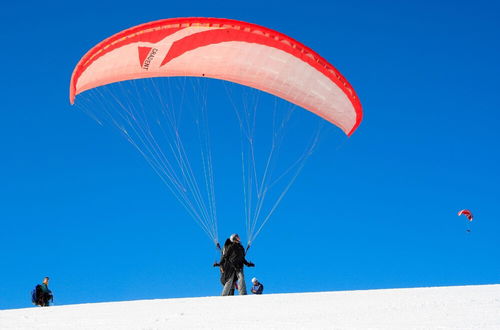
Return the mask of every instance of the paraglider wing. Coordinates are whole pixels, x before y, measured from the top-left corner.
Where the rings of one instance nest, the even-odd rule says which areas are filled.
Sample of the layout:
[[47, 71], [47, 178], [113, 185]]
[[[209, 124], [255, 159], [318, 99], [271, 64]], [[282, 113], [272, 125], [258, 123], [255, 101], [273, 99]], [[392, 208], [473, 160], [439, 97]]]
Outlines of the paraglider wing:
[[174, 18], [147, 23], [123, 31], [103, 41], [93, 48], [80, 60], [73, 73], [70, 86], [70, 102], [74, 103], [76, 95], [86, 90], [112, 83], [127, 80], [152, 77], [190, 76], [214, 78], [233, 82], [258, 89], [277, 96], [314, 113], [341, 128], [347, 135], [351, 135], [359, 125], [362, 119], [362, 108], [355, 91], [347, 81], [333, 66], [311, 49], [285, 35], [258, 25], [228, 19], [206, 18]]
[[469, 221], [472, 221], [473, 219], [473, 215], [470, 210], [465, 209], [463, 210], [462, 210], [458, 212], [458, 216], [464, 215], [465, 216], [466, 216]]

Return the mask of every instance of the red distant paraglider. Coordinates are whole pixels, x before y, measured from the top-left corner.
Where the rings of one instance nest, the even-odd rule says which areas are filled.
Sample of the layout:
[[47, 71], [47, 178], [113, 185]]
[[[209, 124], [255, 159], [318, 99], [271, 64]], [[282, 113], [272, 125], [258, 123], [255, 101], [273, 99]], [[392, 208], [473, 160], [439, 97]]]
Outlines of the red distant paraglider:
[[471, 211], [467, 209], [464, 209], [458, 212], [458, 216], [460, 216], [464, 215], [468, 220], [467, 224], [467, 228], [466, 230], [467, 232], [471, 232], [469, 225], [472, 221], [473, 219], [473, 215]]
[[472, 221], [473, 219], [473, 215], [470, 210], [465, 209], [463, 210], [462, 210], [458, 212], [458, 216], [464, 215], [465, 216], [466, 216], [469, 221]]

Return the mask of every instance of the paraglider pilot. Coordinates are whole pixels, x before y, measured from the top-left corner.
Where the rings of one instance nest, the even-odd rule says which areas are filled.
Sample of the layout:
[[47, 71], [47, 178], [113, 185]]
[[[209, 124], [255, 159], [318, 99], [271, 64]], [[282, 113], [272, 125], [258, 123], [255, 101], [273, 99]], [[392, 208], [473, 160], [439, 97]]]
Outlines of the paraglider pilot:
[[231, 294], [231, 290], [234, 290], [235, 279], [237, 281], [237, 286], [240, 295], [247, 295], [243, 269], [244, 265], [250, 267], [254, 267], [255, 265], [245, 259], [245, 250], [240, 241], [238, 234], [232, 234], [230, 237], [230, 244], [224, 246], [222, 257], [219, 263], [222, 274], [221, 281], [223, 282], [224, 286], [221, 296], [226, 296]]

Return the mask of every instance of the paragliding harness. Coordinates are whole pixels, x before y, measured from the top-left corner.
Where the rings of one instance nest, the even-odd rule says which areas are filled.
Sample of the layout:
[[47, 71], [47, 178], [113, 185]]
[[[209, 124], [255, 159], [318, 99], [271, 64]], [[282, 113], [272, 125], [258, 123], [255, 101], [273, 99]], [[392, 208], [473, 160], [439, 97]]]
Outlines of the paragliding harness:
[[[221, 252], [221, 263], [216, 263], [213, 265], [218, 265], [220, 268], [220, 281], [223, 286], [224, 286], [227, 281], [229, 280], [228, 275], [229, 274], [233, 274], [233, 277], [236, 277], [236, 272], [232, 269], [233, 267], [229, 260], [225, 260], [224, 256], [225, 256], [229, 248], [229, 246], [233, 243], [228, 239], [227, 239], [222, 249], [220, 249], [220, 245], [217, 243], [218, 248]], [[235, 280], [234, 283], [238, 283]]]
[[53, 303], [53, 297], [51, 291], [45, 292], [40, 284], [39, 284], [32, 290], [31, 295], [31, 300], [34, 305], [39, 306], [49, 306], [49, 302], [52, 301]]

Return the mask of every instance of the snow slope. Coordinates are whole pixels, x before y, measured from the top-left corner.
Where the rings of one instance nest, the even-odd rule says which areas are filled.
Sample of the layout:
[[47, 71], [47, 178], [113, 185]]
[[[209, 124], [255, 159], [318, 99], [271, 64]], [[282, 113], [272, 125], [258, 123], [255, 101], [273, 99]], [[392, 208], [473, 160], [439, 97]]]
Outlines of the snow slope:
[[65, 329], [211, 329], [500, 329], [500, 285], [484, 285], [478, 286], [444, 287], [356, 291], [285, 294], [274, 294], [258, 296], [212, 297], [136, 301], [58, 306], [46, 308], [32, 308], [0, 311], [0, 329]]

